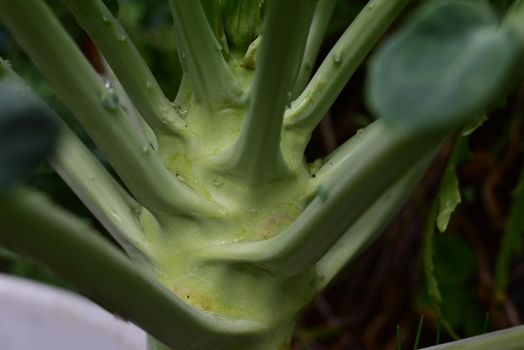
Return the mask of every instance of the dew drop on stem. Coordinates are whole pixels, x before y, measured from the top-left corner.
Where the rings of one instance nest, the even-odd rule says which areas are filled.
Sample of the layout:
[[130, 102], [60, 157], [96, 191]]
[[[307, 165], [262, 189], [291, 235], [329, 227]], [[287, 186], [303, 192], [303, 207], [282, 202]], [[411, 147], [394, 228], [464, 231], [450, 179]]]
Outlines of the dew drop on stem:
[[119, 106], [119, 102], [118, 97], [112, 87], [111, 82], [107, 79], [103, 78], [104, 85], [104, 89], [102, 93], [102, 99], [101, 97], [102, 105], [106, 110], [113, 111], [117, 110]]
[[339, 52], [335, 52], [332, 54], [332, 58], [335, 65], [339, 65], [341, 62], [341, 54]]
[[329, 191], [327, 187], [325, 185], [321, 184], [317, 187], [317, 195], [321, 201], [326, 201], [329, 196]]

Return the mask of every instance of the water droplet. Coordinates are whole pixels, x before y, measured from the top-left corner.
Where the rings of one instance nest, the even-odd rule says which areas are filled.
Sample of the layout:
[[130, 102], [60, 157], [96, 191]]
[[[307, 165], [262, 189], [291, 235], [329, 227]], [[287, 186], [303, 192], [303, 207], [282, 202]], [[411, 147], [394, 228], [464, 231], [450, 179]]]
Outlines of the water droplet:
[[333, 61], [335, 65], [339, 65], [341, 62], [341, 54], [338, 52], [334, 52], [332, 55]]
[[103, 15], [102, 18], [103, 23], [107, 25], [111, 23], [110, 22], [109, 18], [105, 15]]
[[358, 137], [362, 137], [365, 133], [365, 129], [361, 128], [362, 129], [358, 129], [356, 133], [357, 138]]
[[142, 149], [142, 150], [144, 154], [148, 154], [150, 152], [150, 148], [149, 145], [144, 145]]
[[102, 106], [106, 109], [111, 111], [115, 111], [119, 106], [119, 102], [118, 97], [114, 91], [109, 80], [104, 78], [103, 79], [104, 85], [104, 89], [102, 93]]
[[368, 9], [371, 10], [374, 8], [375, 4], [374, 3], [370, 3], [368, 6]]
[[222, 177], [218, 176], [216, 177], [212, 180], [212, 184], [215, 186], [219, 186], [223, 184], [224, 180]]
[[151, 89], [153, 86], [152, 82], [148, 80], [147, 82], [146, 80], [146, 88]]
[[121, 42], [126, 42], [127, 38], [126, 38], [125, 34], [121, 33], [118, 33], [117, 36], [117, 40]]
[[104, 95], [102, 98], [102, 104], [104, 108], [108, 110], [113, 111], [117, 110], [119, 105], [118, 97], [113, 93], [112, 94]]
[[107, 89], [112, 89], [112, 86], [110, 80], [106, 78], [102, 78], [102, 79], [104, 83], [104, 87]]
[[326, 201], [329, 196], [329, 191], [327, 187], [325, 185], [321, 184], [317, 187], [317, 195], [322, 201]]

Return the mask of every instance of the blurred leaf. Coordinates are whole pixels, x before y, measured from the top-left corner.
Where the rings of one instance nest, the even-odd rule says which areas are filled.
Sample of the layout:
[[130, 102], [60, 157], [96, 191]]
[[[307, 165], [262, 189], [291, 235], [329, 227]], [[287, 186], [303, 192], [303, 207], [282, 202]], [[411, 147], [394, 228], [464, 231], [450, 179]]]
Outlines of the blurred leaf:
[[[475, 130], [483, 125], [486, 120], [487, 122], [487, 116], [483, 114], [471, 120], [471, 122], [467, 123], [463, 129], [462, 132], [462, 136], [468, 136], [472, 134]], [[504, 101], [507, 99], [503, 99]]]
[[517, 254], [522, 252], [524, 228], [524, 167], [521, 171], [519, 182], [513, 193], [513, 201], [507, 221], [506, 226], [497, 260], [495, 280], [495, 287], [496, 293], [504, 293], [508, 285], [508, 278], [512, 257]]
[[512, 71], [516, 68], [522, 45], [509, 29], [499, 25], [496, 14], [486, 2], [476, 2], [459, 0], [434, 1], [417, 12], [405, 26], [386, 43], [371, 62], [367, 96], [370, 105], [377, 115], [387, 121], [418, 129], [437, 129], [453, 127], [462, 124], [469, 118], [480, 113], [497, 99], [508, 83]]
[[[474, 253], [468, 245], [455, 236], [451, 235], [434, 235], [434, 224], [432, 224], [430, 234], [427, 238], [424, 253], [424, 258], [426, 281], [426, 292], [435, 311], [439, 316], [442, 326], [453, 339], [460, 339], [456, 332], [460, 331], [469, 336], [478, 334], [482, 329], [484, 319], [483, 312], [476, 303], [475, 292], [473, 283], [476, 269], [476, 261]], [[427, 243], [429, 238], [431, 244]]]
[[476, 335], [482, 331], [484, 320], [484, 313], [479, 307], [476, 302], [474, 286], [473, 282], [475, 277], [476, 265], [476, 260], [475, 255], [470, 246], [455, 236], [449, 235], [439, 235], [435, 237], [435, 275], [439, 282], [440, 289], [442, 296], [441, 309], [441, 313], [452, 328], [457, 329], [462, 329], [467, 336]]
[[441, 183], [438, 195], [439, 211], [435, 221], [440, 232], [445, 232], [449, 223], [450, 218], [456, 207], [461, 201], [461, 197], [458, 178], [456, 172], [456, 163], [449, 163]]
[[[437, 191], [436, 197], [428, 216], [425, 233], [425, 242], [423, 254], [425, 275], [428, 294], [436, 311], [440, 316], [440, 321], [450, 336], [455, 339], [459, 338], [454, 331], [456, 323], [452, 317], [450, 321], [447, 316], [452, 312], [441, 305], [453, 305], [455, 299], [447, 300], [449, 293], [441, 291], [440, 282], [444, 285], [458, 283], [468, 278], [472, 272], [468, 265], [455, 266], [456, 270], [445, 272], [447, 262], [462, 264], [453, 260], [459, 259], [460, 254], [455, 255], [453, 250], [460, 250], [460, 244], [451, 249], [441, 252], [439, 237], [435, 237], [435, 225], [441, 233], [446, 231], [452, 214], [457, 206], [461, 201], [461, 196], [459, 182], [456, 171], [457, 165], [472, 157], [468, 144], [469, 136], [459, 136], [457, 142], [447, 163], [443, 178]], [[446, 259], [444, 264], [440, 259], [447, 254], [451, 257]], [[470, 133], [482, 124], [476, 123], [476, 128], [470, 127]]]
[[423, 254], [425, 275], [426, 279], [427, 289], [428, 294], [437, 306], [441, 303], [442, 299], [438, 285], [438, 282], [435, 277], [434, 272], [435, 268], [434, 259], [434, 225], [437, 213], [437, 207], [436, 203], [434, 203], [429, 213], [426, 225], [425, 234], [425, 242]]
[[[437, 192], [438, 210], [436, 218], [436, 225], [440, 232], [445, 232], [448, 226], [451, 216], [457, 207], [461, 202], [461, 195], [459, 182], [457, 174], [457, 166], [461, 163], [472, 158], [472, 155], [468, 145], [468, 136], [459, 136], [455, 146], [446, 166], [443, 177]], [[473, 127], [469, 127], [468, 134], [474, 131]], [[476, 128], [482, 124], [477, 123]]]
[[5, 190], [21, 179], [27, 177], [38, 165], [42, 163], [53, 149], [58, 131], [55, 125], [40, 108], [36, 100], [27, 92], [26, 88], [3, 78], [0, 82], [0, 192]]

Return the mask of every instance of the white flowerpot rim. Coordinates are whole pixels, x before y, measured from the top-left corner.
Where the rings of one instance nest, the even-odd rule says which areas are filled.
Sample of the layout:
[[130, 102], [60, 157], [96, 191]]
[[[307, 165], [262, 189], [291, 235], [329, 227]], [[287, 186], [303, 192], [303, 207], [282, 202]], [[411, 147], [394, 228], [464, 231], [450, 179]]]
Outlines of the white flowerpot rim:
[[45, 350], [146, 350], [146, 334], [137, 327], [114, 316], [92, 302], [82, 297], [63, 290], [27, 280], [6, 275], [0, 273], [0, 349], [11, 350], [28, 350], [32, 349]]

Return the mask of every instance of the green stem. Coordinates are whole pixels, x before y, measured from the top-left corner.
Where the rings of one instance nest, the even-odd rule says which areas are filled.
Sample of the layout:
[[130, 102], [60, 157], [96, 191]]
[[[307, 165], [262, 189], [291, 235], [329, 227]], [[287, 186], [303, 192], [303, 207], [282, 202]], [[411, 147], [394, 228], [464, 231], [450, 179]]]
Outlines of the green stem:
[[184, 130], [185, 123], [176, 113], [170, 101], [166, 98], [156, 80], [136, 48], [125, 31], [104, 4], [103, 0], [63, 0], [76, 18], [78, 22], [94, 41], [113, 70], [127, 93], [140, 113], [151, 127], [157, 132], [176, 131]]
[[316, 265], [316, 269], [319, 277], [318, 288], [320, 291], [332, 280], [341, 269], [351, 261], [371, 243], [386, 227], [397, 213], [402, 209], [403, 205], [411, 195], [423, 176], [433, 157], [434, 152], [426, 156], [409, 169], [406, 174], [379, 197], [371, 207], [363, 213], [361, 217], [353, 224], [339, 240]]
[[222, 47], [218, 41], [206, 17], [201, 1], [169, 0], [174, 19], [174, 27], [180, 59], [182, 66], [189, 76], [192, 84], [193, 91], [199, 101], [207, 107], [213, 109], [218, 107], [237, 103], [241, 94], [240, 88], [235, 78], [229, 68], [222, 53]]
[[103, 75], [109, 82], [118, 98], [119, 102], [125, 111], [133, 126], [137, 130], [145, 137], [155, 150], [159, 148], [158, 142], [158, 138], [153, 130], [140, 114], [126, 92], [111, 68], [104, 59], [104, 64], [106, 72]]
[[242, 243], [213, 248], [206, 252], [213, 259], [220, 259], [232, 261], [250, 261], [281, 276], [292, 276], [305, 272], [314, 266], [342, 236], [380, 196], [388, 188], [399, 179], [406, 169], [437, 146], [446, 137], [444, 133], [430, 134], [422, 134], [418, 132], [411, 132], [377, 121], [378, 125], [362, 136], [361, 146], [355, 151], [354, 156], [347, 160], [339, 170], [345, 175], [333, 181], [318, 186], [317, 195], [294, 223], [280, 234], [267, 240], [250, 243]]
[[310, 27], [303, 60], [296, 80], [294, 84], [293, 94], [293, 98], [295, 98], [302, 92], [311, 76], [313, 68], [322, 44], [325, 35], [330, 23], [337, 1], [335, 0], [319, 0], [318, 4], [317, 4], [314, 17]]
[[210, 26], [215, 36], [218, 41], [222, 46], [222, 50], [224, 55], [227, 59], [230, 55], [228, 43], [224, 29], [223, 16], [223, 4], [221, 0], [209, 0], [201, 2], [203, 7]]
[[248, 337], [261, 331], [260, 325], [250, 321], [231, 319], [226, 316], [216, 316], [196, 310], [178, 298], [171, 292], [134, 265], [117, 250], [90, 228], [86, 222], [71, 215], [55, 205], [40, 194], [23, 190], [19, 190], [3, 197], [0, 203], [0, 219], [2, 226], [0, 233], [0, 243], [20, 254], [29, 256], [47, 265], [71, 283], [86, 295], [113, 312], [136, 323], [147, 332], [171, 347], [179, 349], [198, 349], [194, 345], [206, 339], [214, 339], [218, 349], [234, 349]]
[[503, 350], [518, 350], [524, 348], [524, 326], [518, 326], [478, 336], [472, 337], [457, 341], [421, 349], [422, 350]]
[[137, 221], [137, 216], [141, 209], [140, 205], [134, 201], [72, 132], [63, 124], [61, 137], [59, 141], [55, 155], [50, 159], [50, 163], [60, 176], [75, 193], [97, 219], [124, 249], [133, 260], [140, 263], [152, 262], [148, 244]]
[[13, 82], [12, 86], [17, 89], [22, 99], [21, 104], [29, 97], [34, 98], [42, 112], [52, 118], [60, 125], [61, 135], [54, 154], [50, 161], [51, 165], [68, 185], [126, 251], [126, 253], [136, 261], [146, 265], [150, 263], [149, 257], [145, 257], [144, 253], [149, 256], [146, 242], [136, 219], [136, 213], [141, 210], [141, 206], [118, 184], [108, 172], [75, 135], [44, 102], [35, 97], [19, 76], [10, 68], [6, 62], [0, 59], [0, 67], [5, 75], [2, 79], [8, 79]]
[[349, 161], [348, 159], [354, 156], [356, 150], [363, 146], [362, 140], [362, 136], [369, 133], [374, 133], [374, 129], [382, 127], [380, 123], [372, 123], [366, 127], [357, 131], [356, 135], [345, 142], [323, 160], [323, 165], [315, 172], [313, 177], [310, 182], [308, 192], [309, 194], [313, 193], [314, 194], [321, 183], [330, 182], [335, 177], [341, 175], [340, 170], [345, 163]]
[[256, 70], [248, 113], [239, 138], [234, 146], [230, 161], [233, 173], [254, 183], [264, 183], [283, 176], [288, 172], [281, 150], [281, 144], [282, 120], [285, 107], [289, 100], [292, 84], [302, 59], [309, 25], [314, 10], [315, 0], [300, 1], [296, 0], [280, 0], [270, 3], [264, 27], [261, 46], [257, 55]]
[[330, 52], [300, 96], [295, 100], [286, 112], [284, 123], [289, 128], [303, 128], [311, 131], [320, 121], [340, 93], [347, 82], [363, 61], [369, 52], [405, 6], [411, 0], [370, 0], [339, 40]]
[[78, 49], [44, 2], [39, 0], [28, 0], [20, 1], [0, 0], [0, 17], [26, 52], [48, 79], [69, 109], [73, 112], [85, 129], [100, 148], [116, 171], [140, 202], [154, 212], [214, 212], [216, 208], [182, 183], [165, 168], [161, 161], [151, 149], [145, 137], [132, 127], [125, 113], [117, 101], [113, 92], [105, 87], [103, 82]]

